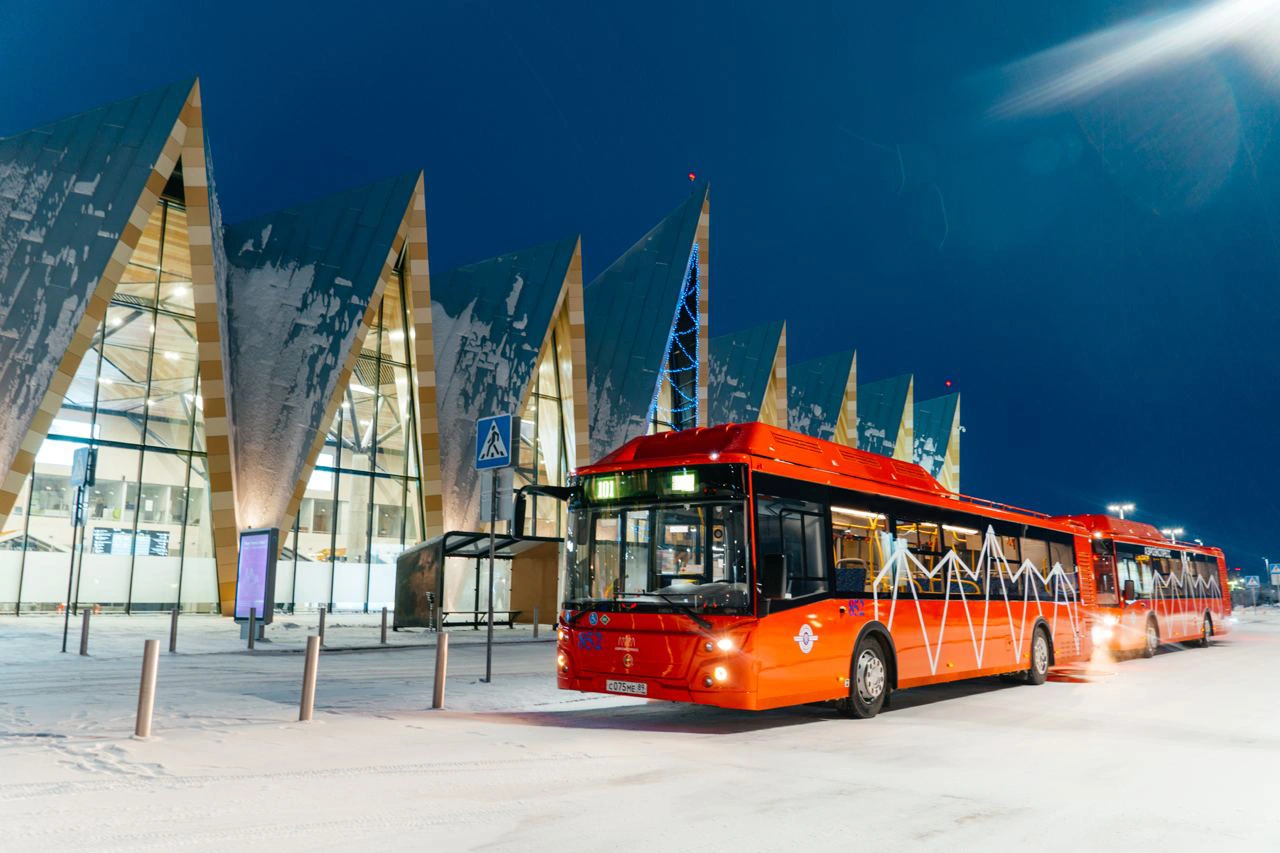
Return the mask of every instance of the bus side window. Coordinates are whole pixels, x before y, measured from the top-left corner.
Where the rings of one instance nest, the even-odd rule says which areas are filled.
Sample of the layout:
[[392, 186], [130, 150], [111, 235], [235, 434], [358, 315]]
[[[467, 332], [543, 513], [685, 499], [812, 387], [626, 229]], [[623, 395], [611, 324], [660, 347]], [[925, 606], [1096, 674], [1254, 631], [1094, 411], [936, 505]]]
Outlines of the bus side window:
[[[1026, 575], [1020, 573], [1021, 559], [1018, 536], [1010, 535], [1014, 526], [1003, 524], [992, 524], [995, 535], [992, 555], [988, 562], [985, 581], [988, 599], [1003, 600], [1006, 596], [1010, 601], [1023, 599]], [[997, 555], [1003, 557], [1003, 561], [996, 559]], [[1005, 562], [1009, 566], [1006, 573]]]
[[1164, 559], [1165, 574], [1169, 583], [1169, 589], [1171, 597], [1186, 598], [1188, 593], [1186, 579], [1183, 574], [1181, 556], [1179, 552], [1174, 552], [1172, 557]]
[[762, 560], [769, 555], [781, 554], [786, 560], [786, 599], [826, 592], [827, 588], [825, 559], [823, 541], [826, 537], [824, 517], [821, 506], [816, 503], [765, 495], [757, 495], [757, 515], [758, 559]]
[[943, 524], [943, 551], [954, 552], [962, 565], [957, 564], [951, 572], [950, 582], [953, 593], [961, 592], [967, 597], [983, 597], [981, 578], [977, 575], [982, 548], [982, 535], [977, 529], [960, 526]]
[[1136, 599], [1148, 599], [1152, 598], [1153, 580], [1153, 573], [1150, 558], [1143, 554], [1137, 554], [1128, 558], [1131, 569], [1131, 576], [1134, 582]]
[[1170, 573], [1170, 562], [1167, 558], [1159, 557], [1150, 557], [1144, 562], [1151, 574], [1151, 589], [1153, 597], [1167, 600], [1173, 598], [1177, 595], [1177, 590]]
[[1020, 541], [1024, 582], [1028, 584], [1031, 599], [1045, 600], [1052, 597], [1047, 582], [1051, 569], [1048, 544], [1043, 540], [1038, 538], [1024, 537]]
[[1050, 542], [1050, 556], [1051, 566], [1054, 573], [1054, 582], [1051, 591], [1056, 600], [1073, 600], [1078, 598], [1079, 582], [1074, 557], [1074, 553], [1071, 545], [1055, 542]]
[[1199, 579], [1196, 589], [1198, 597], [1215, 597], [1218, 585], [1218, 574], [1216, 561], [1209, 557], [1195, 555], [1196, 569]]
[[[835, 562], [835, 592], [839, 594], [864, 595], [872, 593], [876, 580], [884, 566], [883, 535], [889, 523], [885, 515], [840, 505], [832, 505], [832, 552]], [[887, 579], [881, 582], [881, 591], [888, 592], [890, 588]]]
[[945, 594], [947, 582], [935, 568], [944, 554], [941, 548], [940, 526], [933, 522], [902, 519], [895, 516], [895, 530], [898, 539], [905, 541], [907, 549], [915, 559], [907, 562], [899, 576], [899, 590], [906, 590], [907, 578], [918, 594]]

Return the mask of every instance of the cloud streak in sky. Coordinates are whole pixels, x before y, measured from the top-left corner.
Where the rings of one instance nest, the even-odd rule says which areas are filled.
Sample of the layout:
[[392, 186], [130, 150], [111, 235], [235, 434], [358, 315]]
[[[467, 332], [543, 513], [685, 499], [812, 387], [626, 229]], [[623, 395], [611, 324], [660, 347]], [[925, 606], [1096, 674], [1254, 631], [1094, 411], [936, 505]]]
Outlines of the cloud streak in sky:
[[1110, 87], [1185, 61], [1232, 49], [1242, 51], [1258, 69], [1272, 76], [1280, 67], [1280, 0], [1221, 0], [1197, 8], [1134, 20], [1060, 45], [1004, 67], [1001, 74], [1014, 83], [1014, 91], [991, 107], [987, 114], [994, 119], [1041, 113], [1076, 104]]

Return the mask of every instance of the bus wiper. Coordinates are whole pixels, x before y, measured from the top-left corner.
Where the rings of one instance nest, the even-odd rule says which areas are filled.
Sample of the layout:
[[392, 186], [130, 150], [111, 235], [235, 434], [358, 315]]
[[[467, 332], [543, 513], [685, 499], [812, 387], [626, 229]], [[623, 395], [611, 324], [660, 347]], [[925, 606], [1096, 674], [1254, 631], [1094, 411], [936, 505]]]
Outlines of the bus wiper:
[[653, 597], [660, 598], [681, 613], [691, 618], [695, 623], [704, 628], [710, 630], [714, 628], [713, 623], [701, 617], [690, 606], [675, 599], [666, 594], [658, 592], [648, 592], [644, 593], [624, 593], [623, 595], [642, 597]]
[[566, 623], [567, 626], [571, 627], [583, 616], [590, 612], [598, 612], [598, 600], [588, 599], [585, 605], [571, 616]]

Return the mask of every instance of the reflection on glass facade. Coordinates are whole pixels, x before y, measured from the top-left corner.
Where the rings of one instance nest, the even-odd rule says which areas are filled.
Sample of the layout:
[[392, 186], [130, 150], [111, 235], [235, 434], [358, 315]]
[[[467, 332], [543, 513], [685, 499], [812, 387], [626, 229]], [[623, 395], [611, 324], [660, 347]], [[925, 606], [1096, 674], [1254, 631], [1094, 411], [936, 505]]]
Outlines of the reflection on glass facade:
[[[558, 315], [540, 352], [520, 415], [520, 438], [513, 475], [513, 489], [532, 484], [561, 485], [566, 484], [575, 456], [571, 338], [568, 313], [566, 309]], [[485, 559], [454, 558], [452, 566], [446, 570], [453, 578], [464, 578], [446, 589], [446, 609], [463, 613], [487, 609], [488, 567]], [[566, 521], [566, 503], [537, 495], [528, 497], [524, 530], [526, 536], [563, 537]], [[512, 561], [498, 560], [494, 574], [494, 609], [502, 612], [512, 607]]]
[[403, 261], [396, 268], [379, 305], [310, 478], [285, 547], [277, 576], [277, 602], [305, 608], [364, 609], [394, 605], [395, 558], [408, 546], [420, 541], [423, 522], [417, 419], [412, 379], [412, 326], [407, 315]]
[[[71, 600], [109, 610], [216, 609], [217, 592], [211, 533], [190, 254], [180, 181], [174, 179], [154, 209], [107, 310], [106, 319], [80, 365], [0, 539], [0, 608], [30, 610], [50, 609], [66, 601], [73, 552], [76, 564]], [[85, 491], [83, 526], [73, 542], [72, 515], [76, 491], [68, 484], [73, 454], [81, 446], [97, 447], [96, 483]]]
[[[575, 453], [573, 432], [572, 365], [569, 343], [568, 313], [562, 311], [552, 329], [550, 338], [539, 357], [525, 407], [520, 416], [520, 438], [519, 453], [513, 479], [515, 488], [530, 484], [563, 485], [567, 479]], [[526, 535], [562, 537], [564, 503], [551, 498], [532, 496], [529, 500]]]

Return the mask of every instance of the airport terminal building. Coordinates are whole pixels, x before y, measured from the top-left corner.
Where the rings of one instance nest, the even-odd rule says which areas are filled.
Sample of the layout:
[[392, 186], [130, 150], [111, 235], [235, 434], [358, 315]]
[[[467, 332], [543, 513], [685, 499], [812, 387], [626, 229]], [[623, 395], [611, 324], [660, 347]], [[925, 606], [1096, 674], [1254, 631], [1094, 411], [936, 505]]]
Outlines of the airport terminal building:
[[[480, 610], [487, 569], [478, 557], [480, 481], [472, 461], [474, 420], [501, 411], [520, 416], [513, 485], [564, 484], [572, 471], [639, 435], [735, 420], [755, 420], [922, 463], [950, 489], [959, 490], [959, 395], [915, 403], [910, 375], [860, 386], [852, 348], [789, 366], [783, 320], [711, 339], [711, 198], [701, 183], [594, 279], [583, 281], [583, 240], [577, 233], [534, 247], [494, 247], [495, 257], [449, 271], [430, 268], [424, 178], [418, 172], [330, 193], [245, 222], [222, 222], [197, 80], [187, 80], [0, 139], [0, 391], [9, 404], [0, 423], [0, 613], [49, 610], [76, 603], [125, 612], [167, 609], [228, 613], [234, 596], [238, 534], [245, 529], [278, 528], [277, 606], [358, 610], [396, 605], [396, 559], [422, 542], [432, 543], [442, 562], [436, 590], [445, 611]], [[498, 608], [551, 613], [559, 602], [562, 505], [542, 497], [531, 501], [527, 543], [506, 537], [497, 574]], [[71, 463], [83, 446], [96, 450], [96, 477], [77, 508]]]

